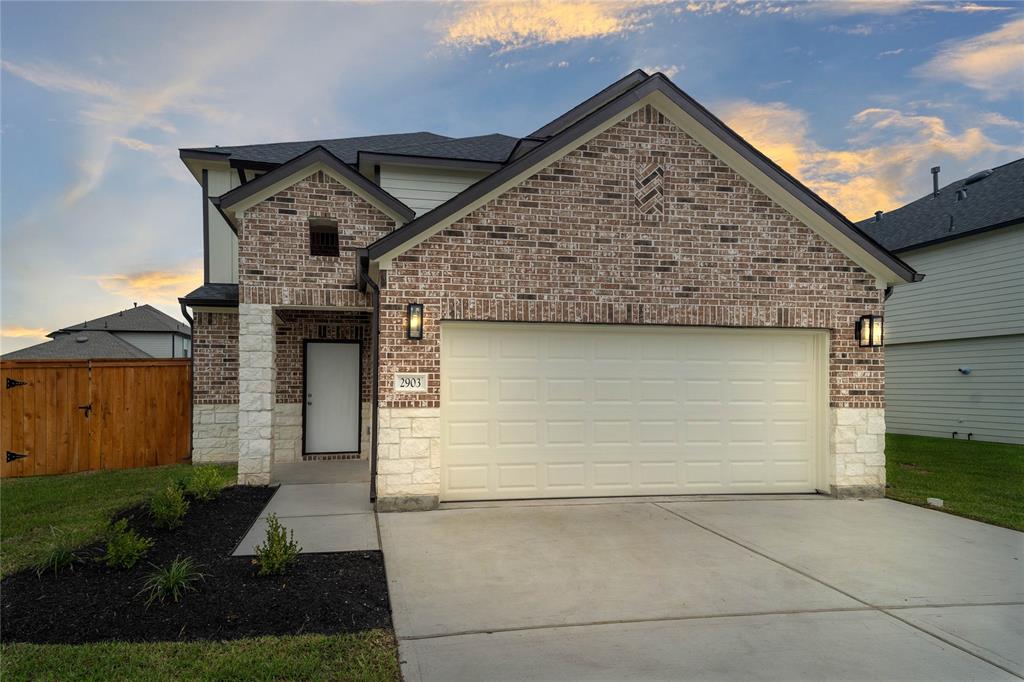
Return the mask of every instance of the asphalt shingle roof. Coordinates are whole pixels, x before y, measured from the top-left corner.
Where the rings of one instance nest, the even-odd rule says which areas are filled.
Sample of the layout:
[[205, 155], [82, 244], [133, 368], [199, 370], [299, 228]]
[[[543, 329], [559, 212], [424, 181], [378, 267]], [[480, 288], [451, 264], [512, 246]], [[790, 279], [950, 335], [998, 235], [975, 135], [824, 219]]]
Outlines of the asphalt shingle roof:
[[225, 305], [237, 305], [239, 300], [238, 289], [238, 284], [230, 283], [209, 283], [202, 285], [178, 300], [189, 305], [215, 305], [219, 303]]
[[482, 161], [504, 161], [519, 138], [496, 134], [462, 138], [453, 138], [429, 132], [407, 133], [334, 139], [235, 146], [224, 146], [188, 149], [183, 151], [209, 152], [225, 154], [229, 160], [282, 164], [318, 146], [322, 146], [346, 163], [353, 164], [357, 162], [358, 152], [392, 153]]
[[[1018, 220], [1024, 222], [1024, 158], [992, 169], [990, 175], [967, 185], [968, 178], [963, 178], [941, 188], [937, 198], [929, 194], [900, 208], [884, 214], [878, 223], [872, 218], [858, 222], [858, 226], [870, 236], [891, 251], [905, 250], [935, 242], [953, 239], [985, 228]], [[966, 197], [958, 201], [957, 194], [960, 189], [966, 190]]]
[[152, 356], [107, 331], [89, 330], [65, 334], [60, 334], [52, 340], [5, 354], [1, 357], [5, 360], [67, 360], [152, 358]]
[[145, 332], [163, 332], [190, 335], [189, 327], [148, 304], [144, 304], [136, 307], [67, 327], [52, 332], [50, 336], [64, 332], [74, 332], [80, 330], [124, 331]]

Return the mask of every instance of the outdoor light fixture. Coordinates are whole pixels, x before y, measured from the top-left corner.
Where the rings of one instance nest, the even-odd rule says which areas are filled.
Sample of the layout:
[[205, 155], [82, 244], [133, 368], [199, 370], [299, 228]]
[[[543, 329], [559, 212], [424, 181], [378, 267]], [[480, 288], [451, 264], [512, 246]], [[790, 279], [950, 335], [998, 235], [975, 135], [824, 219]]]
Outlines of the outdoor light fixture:
[[423, 337], [423, 304], [419, 303], [409, 303], [407, 309], [407, 338], [413, 340], [421, 340]]
[[858, 320], [856, 334], [860, 347], [879, 347], [883, 346], [883, 319], [881, 316], [865, 315]]

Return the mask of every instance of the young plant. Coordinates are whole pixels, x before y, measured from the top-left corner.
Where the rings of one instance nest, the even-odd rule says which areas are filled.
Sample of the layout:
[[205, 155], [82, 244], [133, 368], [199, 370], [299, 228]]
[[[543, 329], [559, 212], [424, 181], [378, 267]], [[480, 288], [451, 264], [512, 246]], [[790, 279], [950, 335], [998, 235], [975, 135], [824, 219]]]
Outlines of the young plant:
[[108, 567], [125, 569], [133, 567], [152, 545], [153, 541], [128, 528], [128, 523], [126, 519], [122, 519], [110, 525], [107, 534], [107, 539], [106, 549], [102, 559]]
[[255, 551], [259, 568], [258, 574], [262, 576], [271, 575], [282, 575], [295, 562], [302, 548], [294, 540], [294, 532], [286, 529], [278, 520], [276, 514], [271, 513], [267, 519], [266, 538], [264, 543], [255, 547]]
[[155, 494], [150, 502], [150, 510], [154, 520], [154, 525], [160, 528], [172, 529], [181, 525], [184, 516], [188, 509], [189, 504], [181, 488], [174, 483], [170, 483], [165, 489]]
[[35, 566], [37, 576], [40, 577], [45, 573], [52, 571], [56, 575], [65, 570], [73, 569], [74, 565], [82, 562], [82, 558], [75, 549], [78, 549], [67, 532], [51, 527], [51, 539], [43, 557]]
[[219, 468], [213, 465], [206, 465], [194, 468], [186, 483], [186, 491], [196, 499], [205, 502], [216, 498], [226, 483]]
[[145, 582], [143, 588], [139, 594], [146, 594], [146, 607], [150, 606], [155, 601], [165, 602], [169, 597], [175, 602], [179, 601], [186, 592], [197, 590], [196, 583], [205, 579], [205, 575], [198, 570], [198, 566], [191, 557], [182, 558], [178, 556], [164, 568], [151, 564], [154, 569]]

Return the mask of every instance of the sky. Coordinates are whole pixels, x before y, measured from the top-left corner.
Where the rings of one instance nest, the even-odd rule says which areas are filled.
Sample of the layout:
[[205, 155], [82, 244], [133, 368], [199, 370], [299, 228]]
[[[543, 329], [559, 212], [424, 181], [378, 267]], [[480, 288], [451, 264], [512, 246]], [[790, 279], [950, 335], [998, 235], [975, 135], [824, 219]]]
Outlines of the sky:
[[813, 3], [776, 0], [661, 2], [484, 1], [471, 3], [158, 3], [0, 3], [0, 346], [4, 352], [41, 342], [48, 331], [146, 302], [180, 318], [177, 298], [202, 283], [201, 188], [177, 158], [179, 147], [246, 144], [427, 130], [450, 136], [529, 133], [635, 68], [662, 72], [854, 221], [901, 205], [930, 191], [929, 167], [941, 164], [943, 183], [1024, 156], [1024, 3], [991, 1], [851, 0]]

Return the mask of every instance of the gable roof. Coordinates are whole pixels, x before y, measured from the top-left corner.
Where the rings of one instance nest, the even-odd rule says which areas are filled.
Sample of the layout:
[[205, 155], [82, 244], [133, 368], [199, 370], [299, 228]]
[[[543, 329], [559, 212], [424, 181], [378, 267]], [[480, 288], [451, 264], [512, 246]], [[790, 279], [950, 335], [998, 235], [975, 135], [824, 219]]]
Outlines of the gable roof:
[[346, 163], [355, 163], [357, 152], [362, 151], [372, 151], [387, 152], [406, 146], [452, 139], [442, 135], [424, 131], [418, 132], [306, 141], [230, 146], [187, 148], [179, 150], [182, 158], [186, 158], [212, 154], [218, 155], [227, 161], [248, 162], [259, 164], [282, 164], [317, 147], [323, 147]]
[[237, 307], [239, 302], [239, 288], [237, 283], [207, 283], [178, 299], [181, 304], [192, 306], [231, 307]]
[[389, 260], [487, 201], [490, 194], [503, 191], [503, 186], [516, 183], [548, 164], [559, 154], [563, 155], [626, 114], [631, 109], [656, 96], [672, 104], [718, 140], [735, 157], [730, 165], [742, 161], [797, 201], [801, 219], [823, 230], [832, 230], [836, 241], [842, 243], [851, 258], [863, 266], [866, 257], [874, 262], [873, 272], [886, 272], [885, 282], [916, 281], [923, 277], [872, 239], [825, 201], [769, 159], [660, 73], [649, 76], [642, 72], [634, 72], [536, 132], [551, 136], [529, 149], [503, 167], [435, 208], [369, 245], [365, 252], [370, 261]]
[[41, 359], [60, 360], [150, 358], [154, 357], [108, 331], [94, 330], [85, 330], [67, 334], [60, 334], [49, 341], [4, 354], [2, 360], [24, 360]]
[[189, 336], [191, 328], [148, 304], [144, 304], [105, 316], [66, 327], [51, 332], [48, 336], [53, 337], [83, 330], [100, 330], [108, 332], [151, 332], [172, 333]]
[[211, 198], [212, 202], [232, 224], [230, 211], [237, 207], [247, 207], [256, 203], [299, 180], [316, 167], [328, 169], [348, 182], [355, 191], [400, 222], [409, 221], [416, 213], [409, 207], [322, 146], [317, 146], [303, 154], [218, 197]]
[[[857, 223], [862, 229], [887, 248], [899, 252], [959, 238], [987, 230], [1024, 222], [1024, 157], [987, 171], [983, 171], [955, 181], [941, 188], [937, 197], [930, 193], [902, 207], [883, 214], [879, 222], [872, 218]], [[966, 198], [957, 199], [958, 190], [965, 190]]]

